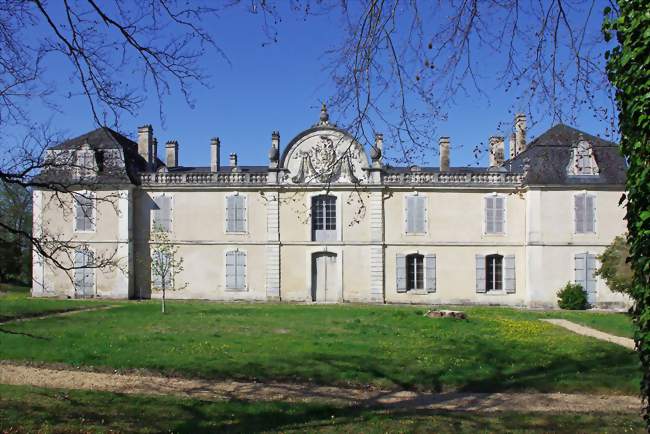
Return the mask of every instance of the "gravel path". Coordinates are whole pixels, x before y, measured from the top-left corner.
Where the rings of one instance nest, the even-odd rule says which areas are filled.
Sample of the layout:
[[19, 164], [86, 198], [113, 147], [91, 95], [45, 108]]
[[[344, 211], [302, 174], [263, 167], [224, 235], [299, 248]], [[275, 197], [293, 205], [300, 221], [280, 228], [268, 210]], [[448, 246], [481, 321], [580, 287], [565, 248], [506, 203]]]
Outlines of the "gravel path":
[[15, 385], [27, 385], [40, 387], [105, 391], [131, 394], [172, 395], [209, 400], [228, 400], [306, 402], [326, 402], [342, 405], [355, 405], [404, 409], [429, 409], [463, 411], [582, 412], [613, 413], [640, 413], [641, 400], [634, 396], [526, 393], [420, 393], [408, 391], [387, 391], [357, 388], [344, 388], [303, 384], [265, 383], [172, 378], [131, 374], [103, 373], [23, 366], [5, 362], [0, 365], [0, 383]]
[[592, 337], [622, 346], [635, 351], [635, 345], [633, 339], [618, 336], [610, 334], [563, 319], [544, 319], [541, 321], [545, 321], [567, 329], [578, 334]]

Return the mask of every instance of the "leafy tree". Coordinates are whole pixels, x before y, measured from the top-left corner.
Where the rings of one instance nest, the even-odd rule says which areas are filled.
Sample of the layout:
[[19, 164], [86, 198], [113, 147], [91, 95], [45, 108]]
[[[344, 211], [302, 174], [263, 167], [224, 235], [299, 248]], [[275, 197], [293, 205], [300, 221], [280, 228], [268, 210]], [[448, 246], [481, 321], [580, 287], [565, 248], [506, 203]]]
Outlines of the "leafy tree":
[[595, 274], [603, 278], [611, 290], [629, 295], [633, 284], [633, 272], [628, 261], [629, 255], [629, 248], [626, 241], [626, 237], [622, 236], [617, 236], [609, 246], [598, 257], [601, 265]]
[[178, 253], [178, 247], [169, 241], [169, 233], [158, 226], [152, 231], [151, 238], [151, 252], [150, 259], [152, 280], [151, 289], [162, 292], [161, 305], [161, 310], [164, 315], [165, 311], [166, 292], [178, 290], [185, 288], [186, 284], [178, 286], [176, 277], [183, 271], [183, 259]]
[[31, 246], [24, 237], [19, 236], [16, 232], [20, 231], [31, 233], [31, 196], [29, 191], [11, 184], [0, 182], [0, 213], [6, 225], [13, 230], [0, 226], [0, 282], [12, 279], [23, 281], [29, 280], [31, 261]]
[[[650, 17], [647, 0], [618, 0], [619, 9], [617, 16], [605, 22], [604, 33], [608, 39], [614, 37], [618, 46], [605, 54], [609, 58], [607, 67], [609, 79], [616, 90], [616, 97], [619, 113], [619, 127], [621, 135], [621, 150], [628, 162], [626, 194], [621, 201], [626, 203], [627, 241], [629, 248], [630, 265], [634, 274], [633, 283], [628, 292], [634, 301], [632, 312], [635, 329], [635, 343], [641, 359], [643, 377], [641, 386], [644, 403], [644, 417], [650, 430], [650, 236]], [[607, 8], [604, 13], [608, 14], [612, 11]]]

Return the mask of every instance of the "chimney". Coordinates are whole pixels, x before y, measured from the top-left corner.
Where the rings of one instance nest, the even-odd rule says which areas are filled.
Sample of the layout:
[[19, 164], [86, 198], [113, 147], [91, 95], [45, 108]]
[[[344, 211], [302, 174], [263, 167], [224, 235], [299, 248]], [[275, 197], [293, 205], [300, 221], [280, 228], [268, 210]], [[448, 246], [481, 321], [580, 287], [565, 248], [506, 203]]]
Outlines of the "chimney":
[[271, 147], [269, 151], [269, 168], [278, 168], [279, 153], [280, 135], [278, 131], [273, 131], [271, 139]]
[[516, 137], [514, 133], [513, 132], [510, 136], [509, 141], [509, 158], [512, 159], [516, 156]]
[[526, 115], [522, 113], [518, 113], [515, 117], [515, 124], [516, 146], [516, 154], [523, 152], [526, 148]]
[[449, 165], [450, 161], [449, 152], [450, 141], [449, 137], [440, 137], [439, 140], [440, 164], [440, 171], [443, 172], [449, 171]]
[[178, 151], [179, 147], [178, 142], [174, 140], [175, 141], [168, 141], [166, 144], [166, 166], [169, 168], [178, 167]]
[[153, 140], [152, 144], [151, 159], [152, 164], [155, 165], [156, 160], [158, 155], [158, 143], [157, 138], [154, 137]]
[[235, 153], [230, 153], [229, 158], [230, 167], [237, 167], [237, 154]]
[[147, 124], [138, 128], [138, 152], [146, 161], [149, 167], [153, 166], [152, 165], [153, 157], [153, 129], [151, 125]]
[[490, 167], [497, 167], [503, 164], [505, 157], [504, 142], [504, 138], [501, 136], [491, 136], [489, 140], [489, 153]]
[[218, 172], [220, 169], [220, 138], [215, 137], [210, 140], [211, 154], [211, 172]]

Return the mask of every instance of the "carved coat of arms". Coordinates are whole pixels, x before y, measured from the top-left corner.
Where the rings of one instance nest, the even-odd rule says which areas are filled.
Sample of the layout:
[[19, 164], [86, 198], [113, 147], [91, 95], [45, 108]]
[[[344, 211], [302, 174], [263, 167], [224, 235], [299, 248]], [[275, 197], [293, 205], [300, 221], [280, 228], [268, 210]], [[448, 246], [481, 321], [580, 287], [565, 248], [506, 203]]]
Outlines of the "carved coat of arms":
[[315, 170], [320, 174], [323, 174], [327, 172], [331, 172], [337, 157], [336, 154], [336, 148], [332, 139], [327, 136], [320, 136], [320, 142], [312, 148], [310, 157]]

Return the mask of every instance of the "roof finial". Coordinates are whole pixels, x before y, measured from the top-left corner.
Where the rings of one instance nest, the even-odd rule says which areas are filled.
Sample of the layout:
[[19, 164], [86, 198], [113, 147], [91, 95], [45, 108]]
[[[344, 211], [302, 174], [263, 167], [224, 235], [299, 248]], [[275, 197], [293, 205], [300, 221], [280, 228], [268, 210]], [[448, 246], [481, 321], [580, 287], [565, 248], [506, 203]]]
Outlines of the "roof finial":
[[327, 110], [326, 104], [323, 102], [322, 104], [320, 116], [320, 124], [323, 125], [327, 125], [329, 120], [329, 116]]

